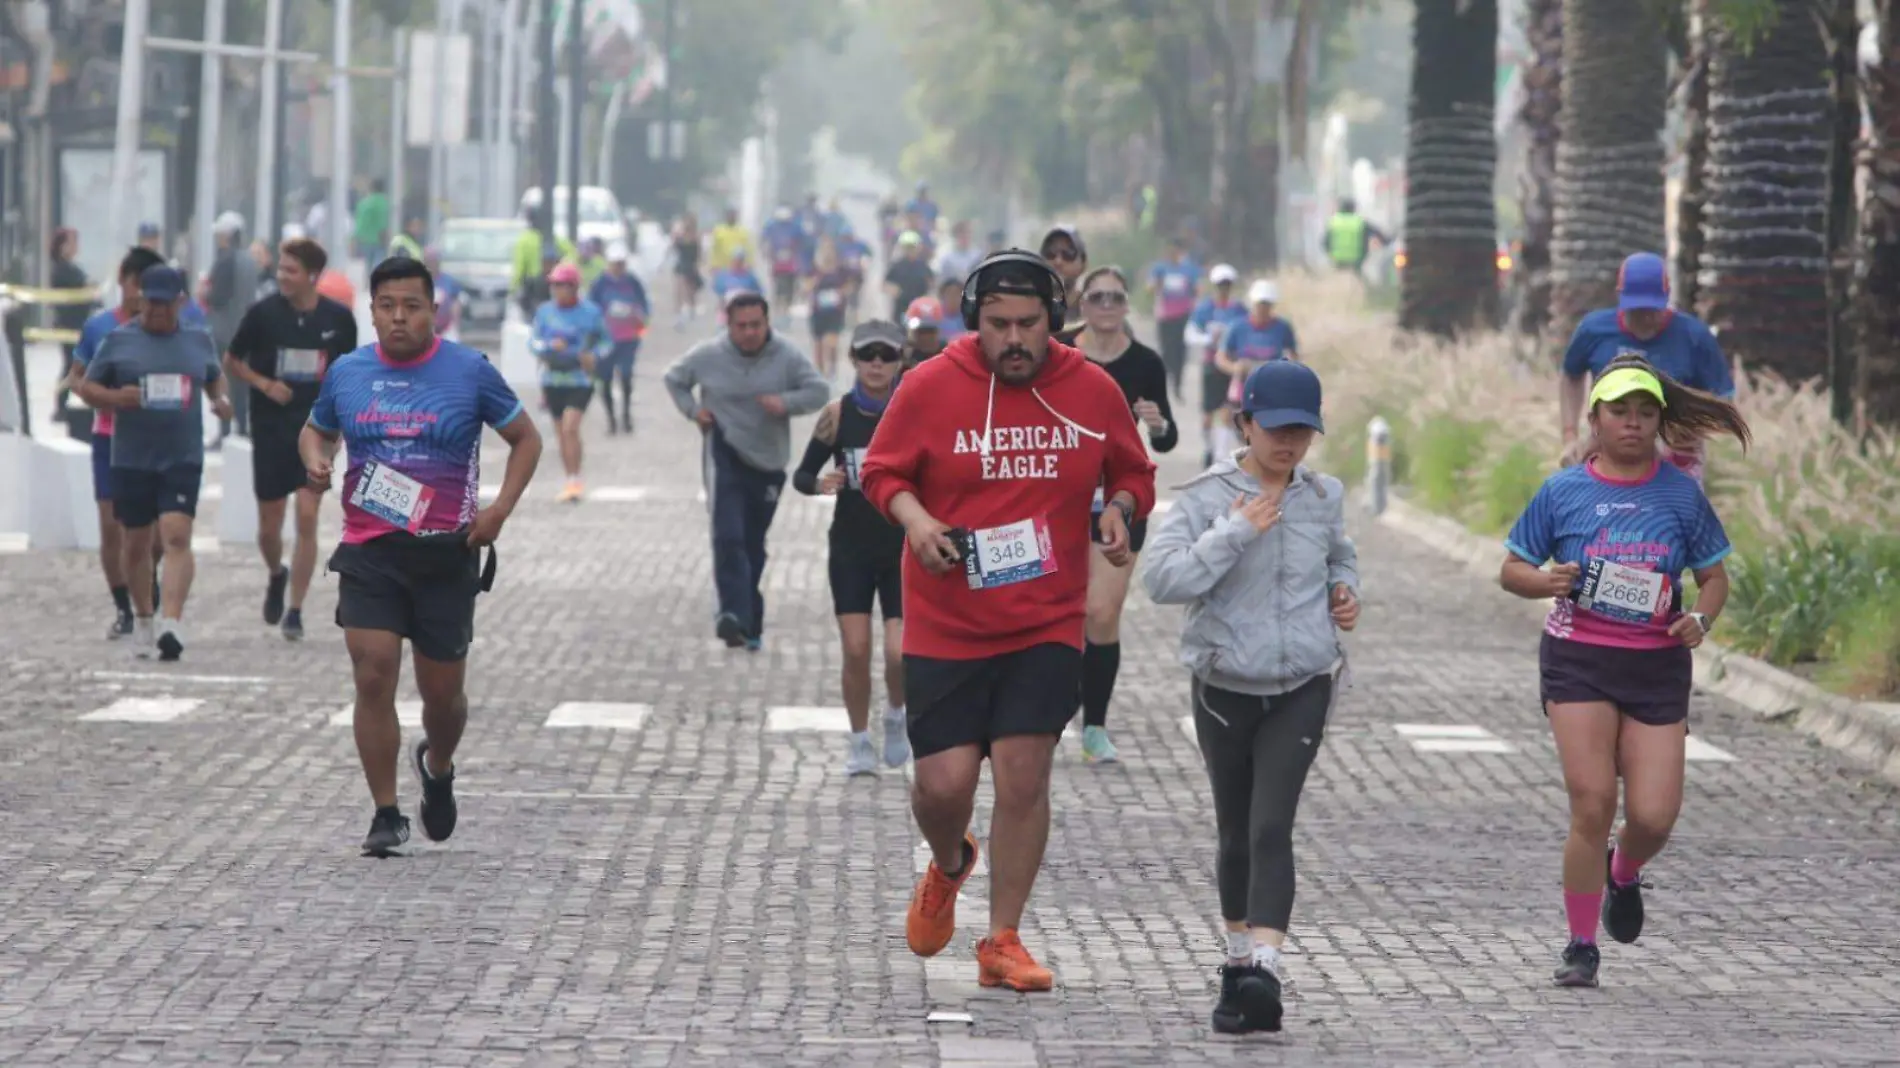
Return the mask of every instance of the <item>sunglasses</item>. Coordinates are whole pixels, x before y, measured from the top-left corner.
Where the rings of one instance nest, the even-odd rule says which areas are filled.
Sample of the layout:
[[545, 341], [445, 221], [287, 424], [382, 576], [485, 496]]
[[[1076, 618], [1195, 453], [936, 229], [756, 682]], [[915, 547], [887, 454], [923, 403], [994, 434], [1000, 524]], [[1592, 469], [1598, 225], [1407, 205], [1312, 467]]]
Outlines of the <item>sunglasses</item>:
[[1079, 253], [1071, 248], [1057, 248], [1046, 253], [1044, 258], [1052, 261], [1075, 262], [1080, 259]]
[[1122, 307], [1128, 303], [1128, 297], [1126, 293], [1121, 291], [1095, 291], [1084, 295], [1084, 302], [1095, 307], [1106, 308]]
[[853, 351], [852, 358], [860, 362], [895, 363], [901, 362], [902, 356], [900, 352], [887, 346], [877, 345]]

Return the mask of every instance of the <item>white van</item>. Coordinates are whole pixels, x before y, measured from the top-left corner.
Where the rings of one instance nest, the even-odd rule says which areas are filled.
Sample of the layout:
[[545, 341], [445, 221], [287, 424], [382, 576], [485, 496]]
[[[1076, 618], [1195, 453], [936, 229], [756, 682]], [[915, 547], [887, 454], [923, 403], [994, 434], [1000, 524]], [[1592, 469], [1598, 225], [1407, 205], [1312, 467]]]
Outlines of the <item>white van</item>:
[[[579, 188], [579, 238], [584, 241], [590, 238], [600, 238], [604, 247], [619, 242], [633, 246], [625, 213], [617, 199], [609, 189], [596, 186], [584, 186]], [[567, 187], [556, 187], [553, 213], [554, 231], [564, 237], [567, 232], [568, 191]], [[521, 199], [520, 208], [524, 211], [541, 206], [542, 189], [535, 187], [527, 190]]]

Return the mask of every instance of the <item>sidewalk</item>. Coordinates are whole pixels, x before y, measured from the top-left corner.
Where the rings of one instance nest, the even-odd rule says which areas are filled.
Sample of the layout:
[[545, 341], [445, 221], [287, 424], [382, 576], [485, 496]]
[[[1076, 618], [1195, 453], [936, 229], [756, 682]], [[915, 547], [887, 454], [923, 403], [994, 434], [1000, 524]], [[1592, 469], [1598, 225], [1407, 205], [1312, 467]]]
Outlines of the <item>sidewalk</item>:
[[[639, 364], [635, 439], [608, 439], [590, 411], [589, 503], [561, 507], [555, 450], [501, 542], [499, 584], [480, 606], [455, 839], [385, 863], [354, 856], [369, 813], [348, 725], [349, 673], [326, 576], [306, 607], [310, 640], [289, 646], [259, 620], [264, 569], [242, 546], [201, 556], [182, 664], [134, 663], [102, 639], [109, 603], [89, 553], [0, 555], [0, 658], [0, 1064], [734, 1065], [1502, 1065], [1870, 1063], [1893, 1056], [1900, 897], [1900, 804], [1800, 737], [1700, 697], [1680, 833], [1651, 873], [1650, 924], [1640, 945], [1606, 947], [1601, 991], [1554, 991], [1547, 982], [1564, 934], [1556, 870], [1566, 803], [1536, 697], [1536, 627], [1460, 566], [1356, 513], [1367, 611], [1351, 646], [1353, 675], [1309, 784], [1296, 836], [1300, 873], [1285, 1035], [1233, 1041], [1209, 1033], [1217, 963], [1212, 817], [1173, 651], [1179, 614], [1130, 596], [1121, 683], [1110, 721], [1126, 763], [1088, 768], [1065, 741], [1054, 776], [1055, 829], [1023, 937], [1059, 977], [1056, 993], [1034, 998], [977, 989], [972, 947], [987, 914], [985, 871], [969, 882], [953, 947], [926, 963], [904, 948], [901, 917], [924, 851], [909, 817], [904, 775], [846, 781], [836, 696], [838, 654], [823, 560], [828, 506], [788, 493], [773, 531], [766, 652], [727, 651], [711, 634], [711, 582], [695, 433], [668, 405], [658, 378], [683, 339], [661, 326]], [[1164, 460], [1163, 498], [1199, 457], [1195, 439]], [[502, 445], [491, 439], [483, 480], [499, 481]]]

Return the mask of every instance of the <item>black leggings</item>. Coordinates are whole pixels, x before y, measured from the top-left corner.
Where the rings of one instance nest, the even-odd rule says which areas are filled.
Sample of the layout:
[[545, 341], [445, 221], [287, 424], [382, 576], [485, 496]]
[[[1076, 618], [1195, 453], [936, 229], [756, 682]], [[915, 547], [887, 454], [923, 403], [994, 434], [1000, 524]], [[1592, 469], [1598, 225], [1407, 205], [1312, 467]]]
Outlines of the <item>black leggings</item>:
[[1160, 344], [1160, 355], [1166, 370], [1172, 395], [1179, 399], [1182, 394], [1182, 379], [1187, 356], [1187, 346], [1185, 336], [1188, 318], [1160, 320], [1157, 325]]
[[1223, 919], [1262, 928], [1287, 931], [1295, 892], [1292, 829], [1303, 784], [1322, 740], [1333, 696], [1334, 677], [1321, 674], [1290, 692], [1266, 698], [1231, 692], [1195, 680], [1191, 682], [1195, 732], [1212, 783], [1218, 839], [1217, 878]]

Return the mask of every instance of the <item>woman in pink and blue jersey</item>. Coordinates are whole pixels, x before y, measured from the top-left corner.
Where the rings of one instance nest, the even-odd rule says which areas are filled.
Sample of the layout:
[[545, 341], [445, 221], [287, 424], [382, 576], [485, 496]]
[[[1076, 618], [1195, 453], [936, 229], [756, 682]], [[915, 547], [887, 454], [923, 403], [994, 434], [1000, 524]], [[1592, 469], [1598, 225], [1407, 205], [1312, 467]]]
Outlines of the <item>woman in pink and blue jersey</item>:
[[[1618, 942], [1633, 943], [1643, 928], [1640, 868], [1663, 849], [1681, 808], [1693, 648], [1700, 644], [1728, 598], [1729, 582], [1723, 562], [1732, 550], [1722, 525], [1696, 479], [1663, 459], [1658, 439], [1730, 433], [1747, 447], [1750, 431], [1731, 403], [1682, 385], [1633, 354], [1607, 364], [1590, 393], [1588, 418], [1598, 449], [1585, 463], [1561, 470], [1544, 483], [1509, 533], [1500, 579], [1504, 589], [1527, 599], [1554, 598], [1540, 646], [1540, 696], [1556, 742], [1570, 803], [1570, 828], [1561, 863], [1569, 940], [1553, 978], [1558, 986], [1595, 986], [1600, 956], [1596, 943], [1598, 920]], [[1619, 775], [1623, 784], [1624, 821], [1606, 863], [1603, 850], [1617, 812]], [[1682, 573], [1694, 574], [1694, 609], [1686, 611]]]

